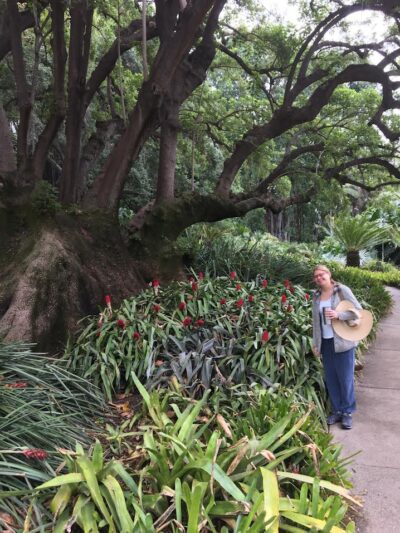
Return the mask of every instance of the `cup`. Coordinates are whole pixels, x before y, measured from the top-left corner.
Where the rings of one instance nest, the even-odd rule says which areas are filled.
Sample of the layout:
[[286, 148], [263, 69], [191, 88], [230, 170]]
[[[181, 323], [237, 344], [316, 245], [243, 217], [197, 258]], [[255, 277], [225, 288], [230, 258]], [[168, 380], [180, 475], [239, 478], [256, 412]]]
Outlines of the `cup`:
[[332, 320], [326, 315], [327, 311], [331, 311], [331, 308], [329, 307], [325, 307], [323, 311], [324, 311], [324, 321], [325, 325], [331, 326], [330, 325], [332, 324]]

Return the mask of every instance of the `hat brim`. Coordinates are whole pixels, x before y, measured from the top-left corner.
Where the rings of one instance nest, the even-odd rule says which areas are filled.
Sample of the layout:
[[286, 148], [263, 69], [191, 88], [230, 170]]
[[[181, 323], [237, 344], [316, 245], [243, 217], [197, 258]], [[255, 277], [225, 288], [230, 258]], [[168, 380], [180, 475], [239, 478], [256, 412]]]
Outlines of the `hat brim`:
[[[356, 311], [360, 314], [360, 319], [358, 324], [350, 326], [346, 321], [336, 319], [332, 321], [332, 326], [336, 334], [343, 339], [351, 341], [359, 341], [367, 337], [371, 330], [373, 325], [373, 316], [370, 311], [361, 309]], [[335, 309], [338, 312], [348, 311], [354, 309], [354, 304], [347, 300], [342, 300]]]

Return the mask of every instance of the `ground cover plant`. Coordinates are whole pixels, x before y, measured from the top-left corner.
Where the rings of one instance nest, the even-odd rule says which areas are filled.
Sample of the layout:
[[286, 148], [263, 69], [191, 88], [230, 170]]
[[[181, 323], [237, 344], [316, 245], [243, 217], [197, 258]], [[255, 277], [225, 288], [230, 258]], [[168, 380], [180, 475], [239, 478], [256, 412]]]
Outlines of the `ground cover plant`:
[[[27, 344], [5, 344], [0, 341], [0, 524], [6, 529], [19, 522], [22, 517], [27, 519], [25, 527], [29, 527], [34, 523], [46, 523], [49, 515], [39, 501], [32, 502], [27, 498], [20, 497], [19, 492], [45, 481], [55, 475], [55, 469], [61, 464], [57, 449], [74, 447], [76, 441], [88, 446], [100, 429], [96, 419], [104, 416], [106, 405], [100, 391], [88, 381], [68, 371], [65, 362], [32, 352], [32, 346]], [[9, 497], [5, 498], [5, 491]]]

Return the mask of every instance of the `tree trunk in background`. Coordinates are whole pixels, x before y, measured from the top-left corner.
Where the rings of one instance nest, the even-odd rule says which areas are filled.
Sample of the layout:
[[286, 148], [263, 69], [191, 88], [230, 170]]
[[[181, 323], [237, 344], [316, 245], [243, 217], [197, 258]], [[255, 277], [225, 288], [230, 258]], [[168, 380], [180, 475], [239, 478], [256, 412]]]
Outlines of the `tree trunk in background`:
[[360, 265], [360, 255], [359, 251], [357, 251], [351, 250], [353, 251], [348, 251], [346, 257], [346, 265], [352, 267], [359, 267]]
[[156, 198], [156, 204], [166, 201], [171, 201], [174, 197], [175, 184], [176, 156], [178, 138], [179, 124], [179, 111], [180, 105], [176, 102], [164, 102], [162, 111], [165, 116], [161, 124], [161, 131], [159, 157], [159, 164], [157, 185]]
[[0, 155], [0, 178], [3, 173], [15, 172], [17, 168], [15, 155], [13, 149], [11, 133], [9, 127], [8, 121], [3, 108], [0, 103], [0, 148], [1, 146]]
[[268, 209], [266, 212], [264, 219], [265, 220], [266, 228], [269, 233], [277, 238], [282, 241], [288, 241], [288, 233], [286, 228], [287, 222], [287, 216], [284, 210], [276, 213]]

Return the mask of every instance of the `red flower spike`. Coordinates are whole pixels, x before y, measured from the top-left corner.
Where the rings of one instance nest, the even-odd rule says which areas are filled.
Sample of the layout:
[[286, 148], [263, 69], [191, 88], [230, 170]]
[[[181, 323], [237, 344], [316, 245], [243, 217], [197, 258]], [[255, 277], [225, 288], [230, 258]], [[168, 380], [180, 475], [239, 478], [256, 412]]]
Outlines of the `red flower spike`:
[[236, 306], [239, 308], [241, 308], [243, 306], [244, 302], [245, 301], [241, 298], [236, 302]]
[[189, 317], [185, 317], [183, 321], [182, 322], [182, 323], [184, 327], [188, 327], [192, 322], [192, 318], [188, 316]]
[[307, 292], [305, 295], [305, 299], [308, 301], [310, 298], [310, 296]]
[[105, 302], [108, 308], [109, 307], [111, 306], [111, 299], [110, 295], [106, 295], [105, 298]]
[[196, 320], [196, 325], [200, 327], [203, 326], [204, 326], [205, 322], [203, 319], [200, 319]]
[[8, 388], [25, 388], [29, 385], [28, 384], [27, 382], [19, 381], [17, 382], [16, 382], [5, 385]]
[[251, 303], [254, 302], [254, 297], [251, 293], [248, 297], [248, 301]]
[[153, 311], [157, 313], [160, 311], [161, 307], [159, 304], [154, 304], [153, 307]]
[[100, 337], [101, 332], [99, 331], [96, 332], [96, 337]]
[[120, 319], [118, 320], [117, 321], [117, 325], [119, 328], [124, 329], [126, 326], [126, 324], [124, 320]]
[[227, 302], [226, 298], [222, 298], [220, 301], [221, 306], [222, 305], [226, 304], [226, 300]]
[[268, 342], [269, 338], [270, 338], [269, 333], [269, 332], [265, 330], [264, 332], [263, 330], [262, 336], [261, 338], [263, 343]]
[[287, 310], [288, 312], [292, 312], [294, 309], [295, 308], [291, 305], [288, 305]]
[[264, 279], [263, 281], [262, 279], [262, 286], [263, 288], [267, 288], [268, 284], [268, 281]]
[[159, 284], [159, 280], [155, 279], [152, 282], [152, 286], [155, 288], [159, 287], [160, 283]]
[[287, 301], [287, 297], [284, 293], [281, 297], [281, 302], [284, 303]]
[[27, 458], [32, 458], [40, 460], [44, 460], [48, 457], [48, 453], [45, 450], [41, 449], [28, 449], [22, 452]]
[[283, 283], [286, 288], [290, 287], [291, 283], [288, 279], [285, 279]]
[[239, 283], [237, 283], [235, 287], [237, 291], [241, 290], [241, 284]]
[[181, 301], [178, 306], [178, 308], [180, 311], [184, 311], [186, 308], [186, 303], [183, 301]]
[[291, 287], [290, 285], [289, 290], [292, 294], [295, 292], [295, 288], [292, 286]]
[[192, 282], [191, 287], [193, 291], [197, 291], [198, 289], [198, 284], [196, 282]]
[[199, 280], [203, 280], [204, 278], [204, 276], [203, 272], [199, 272], [198, 274], [198, 278]]
[[132, 336], [133, 339], [137, 341], [138, 340], [140, 339], [140, 335], [139, 333], [135, 331]]
[[236, 273], [237, 272], [233, 271], [231, 272], [230, 273], [230, 279], [233, 280], [236, 278]]

